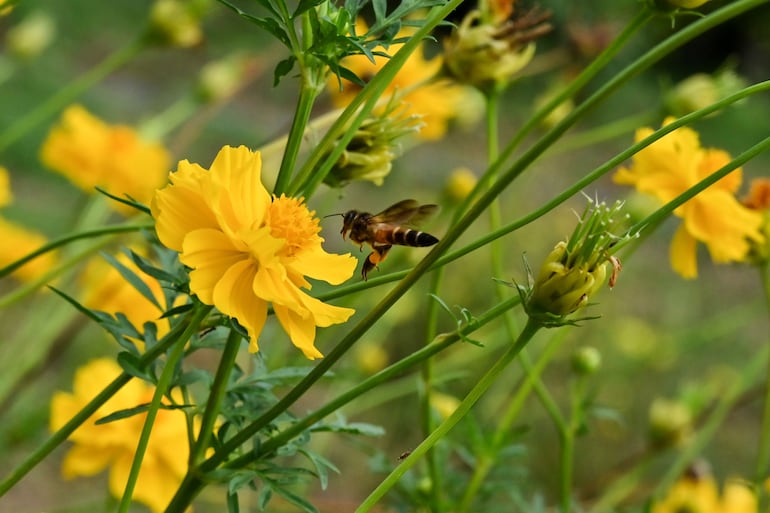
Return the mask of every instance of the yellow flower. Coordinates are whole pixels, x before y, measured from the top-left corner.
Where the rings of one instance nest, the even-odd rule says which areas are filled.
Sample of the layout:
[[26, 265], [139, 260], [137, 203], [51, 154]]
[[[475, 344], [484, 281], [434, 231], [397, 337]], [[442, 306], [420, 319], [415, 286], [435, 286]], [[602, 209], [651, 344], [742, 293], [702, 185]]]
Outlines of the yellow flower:
[[756, 495], [749, 487], [739, 480], [733, 479], [726, 482], [720, 497], [717, 484], [711, 475], [692, 475], [688, 474], [677, 481], [668, 492], [664, 498], [653, 505], [650, 513], [756, 513], [758, 509], [758, 503]]
[[[414, 115], [420, 116], [425, 124], [418, 133], [419, 137], [426, 140], [437, 140], [445, 135], [449, 120], [457, 116], [467, 93], [465, 88], [446, 79], [435, 79], [444, 64], [440, 55], [426, 61], [422, 46], [412, 53], [383, 93], [382, 97], [387, 98], [397, 93], [405, 95], [401, 98], [406, 107], [405, 111], [399, 111], [400, 116], [407, 117]], [[364, 81], [376, 75], [389, 59], [381, 56], [375, 56], [373, 64], [365, 55], [355, 55], [344, 58], [341, 65], [349, 69]], [[342, 91], [336, 75], [329, 78], [328, 85], [334, 106], [343, 107], [350, 103], [360, 90], [358, 86], [346, 80], [342, 79]], [[394, 44], [387, 49], [391, 55], [398, 51], [404, 44]], [[366, 27], [360, 20], [357, 24], [357, 33], [362, 34], [367, 32]], [[399, 38], [409, 35], [401, 33]], [[374, 51], [384, 51], [381, 47]]]
[[449, 175], [445, 187], [445, 191], [448, 197], [454, 202], [459, 202], [466, 198], [477, 184], [478, 179], [474, 172], [465, 167], [457, 167]]
[[[671, 263], [674, 270], [685, 278], [695, 278], [697, 274], [696, 245], [698, 241], [706, 244], [713, 260], [720, 263], [744, 261], [750, 246], [750, 241], [763, 241], [760, 229], [763, 217], [740, 204], [734, 194], [740, 186], [743, 172], [739, 167], [729, 175], [702, 192], [673, 212], [684, 221], [674, 236], [670, 252]], [[635, 186], [638, 191], [651, 194], [664, 203], [670, 201], [731, 161], [729, 154], [722, 150], [701, 148], [696, 131], [683, 127], [658, 140], [635, 155], [632, 167], [620, 168], [614, 176], [615, 183]], [[654, 131], [650, 128], [642, 128], [636, 131], [636, 142], [648, 136]], [[670, 123], [674, 118], [666, 118], [664, 125]]]
[[[3, 242], [0, 254], [0, 267], [4, 267], [38, 249], [48, 242], [44, 235], [7, 220], [0, 217], [0, 238]], [[56, 265], [58, 258], [56, 252], [48, 252], [32, 260], [12, 273], [14, 277], [23, 282], [31, 281], [43, 275]]]
[[10, 187], [10, 181], [9, 174], [6, 168], [0, 165], [0, 207], [3, 207], [11, 203], [13, 199], [13, 196]]
[[[163, 145], [142, 141], [131, 127], [119, 125], [110, 126], [88, 113], [83, 107], [75, 105], [64, 111], [60, 124], [54, 127], [43, 144], [40, 157], [45, 165], [62, 174], [87, 193], [95, 193], [94, 187], [99, 186], [118, 197], [128, 196], [145, 204], [151, 199], [153, 191], [165, 183], [171, 158]], [[109, 201], [111, 205], [126, 214], [135, 211], [114, 201]]]
[[301, 291], [312, 287], [305, 276], [337, 285], [352, 277], [357, 261], [350, 255], [327, 254], [323, 249], [318, 220], [301, 199], [271, 196], [261, 182], [261, 155], [244, 147], [234, 148], [226, 146], [220, 150], [209, 171], [185, 160], [179, 163], [178, 170], [170, 175], [171, 185], [157, 191], [152, 203], [152, 211], [158, 235], [163, 245], [180, 252], [180, 260], [191, 268], [190, 289], [203, 303], [216, 306], [221, 312], [236, 319], [249, 333], [252, 353], [258, 351], [258, 338], [266, 320], [268, 302], [272, 303], [275, 314], [292, 341], [310, 359], [323, 356], [314, 345], [316, 328], [345, 322], [355, 310], [328, 305]]
[[[150, 402], [154, 391], [152, 387], [138, 380], [132, 380], [123, 387], [90, 418], [68, 438], [75, 444], [65, 456], [62, 466], [62, 474], [67, 479], [82, 476], [92, 476], [110, 467], [109, 487], [112, 494], [119, 498], [123, 494], [139, 437], [146, 418], [146, 412], [104, 424], [94, 424], [97, 420], [120, 410], [133, 408]], [[133, 498], [145, 504], [155, 513], [161, 513], [178, 487], [186, 471], [189, 451], [186, 417], [181, 410], [162, 410], [158, 412], [136, 485]], [[121, 370], [111, 359], [97, 359], [76, 370], [72, 393], [58, 392], [52, 397], [50, 428], [53, 432], [59, 429], [104, 387], [120, 374]]]

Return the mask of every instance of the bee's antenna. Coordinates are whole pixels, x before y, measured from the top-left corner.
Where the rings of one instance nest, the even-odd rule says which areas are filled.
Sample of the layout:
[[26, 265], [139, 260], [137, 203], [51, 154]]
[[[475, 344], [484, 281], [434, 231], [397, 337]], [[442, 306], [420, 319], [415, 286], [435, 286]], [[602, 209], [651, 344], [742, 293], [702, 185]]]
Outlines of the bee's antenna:
[[344, 214], [342, 213], [333, 213], [335, 214], [330, 214], [323, 217], [326, 218], [336, 216], [343, 216], [344, 218]]

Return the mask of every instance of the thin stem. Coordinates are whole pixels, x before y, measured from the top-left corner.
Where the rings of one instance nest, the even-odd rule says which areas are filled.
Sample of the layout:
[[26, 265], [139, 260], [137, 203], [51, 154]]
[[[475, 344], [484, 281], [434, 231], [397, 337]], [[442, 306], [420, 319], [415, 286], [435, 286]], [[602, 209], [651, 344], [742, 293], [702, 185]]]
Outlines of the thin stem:
[[530, 319], [516, 341], [509, 348], [481, 378], [466, 396], [454, 412], [445, 420], [386, 477], [353, 513], [364, 513], [371, 510], [383, 495], [394, 486], [409, 468], [454, 427], [461, 419], [465, 417], [473, 406], [487, 390], [497, 379], [502, 372], [508, 365], [529, 342], [540, 327], [539, 323]]
[[[761, 483], [767, 478], [768, 466], [768, 460], [770, 460], [770, 359], [768, 365], [765, 386], [765, 395], [762, 421], [760, 427], [760, 440], [757, 457], [755, 480], [756, 483]], [[769, 266], [765, 263], [761, 263], [758, 267], [761, 282], [768, 309], [770, 309], [770, 277]]]
[[177, 370], [180, 361], [184, 354], [185, 344], [195, 332], [188, 327], [182, 337], [174, 341], [174, 345], [161, 373], [148, 409], [129, 473], [125, 488], [118, 509], [119, 513], [127, 513], [131, 505], [133, 494], [143, 461], [162, 400], [169, 388], [172, 379]]
[[241, 344], [242, 336], [235, 330], [231, 330], [227, 339], [214, 380], [212, 384], [207, 403], [201, 421], [201, 425], [198, 437], [190, 457], [191, 466], [199, 464], [205, 456], [215, 425], [221, 403], [225, 395], [231, 374]]
[[154, 227], [154, 223], [142, 223], [138, 224], [130, 223], [128, 224], [116, 225], [88, 230], [67, 235], [51, 241], [29, 254], [3, 268], [0, 268], [0, 278], [4, 277], [35, 258], [43, 254], [74, 241], [78, 240], [119, 233], [138, 231], [145, 229], [150, 229]]
[[147, 46], [147, 39], [145, 35], [141, 34], [127, 45], [117, 50], [93, 68], [78, 77], [52, 95], [45, 101], [39, 104], [17, 120], [9, 127], [0, 134], [0, 153], [34, 128], [55, 114], [65, 105], [73, 101], [81, 94], [102, 80], [134, 57]]
[[[433, 359], [427, 359], [424, 363], [421, 370], [421, 389], [420, 406], [422, 434], [425, 438], [433, 431], [434, 427], [431, 399], [433, 393], [434, 363]], [[431, 449], [426, 456], [426, 460], [431, 484], [430, 488], [432, 511], [436, 513], [440, 512], [440, 506], [442, 502], [442, 475], [439, 467], [437, 451]], [[428, 306], [426, 329], [426, 345], [430, 345], [438, 330], [439, 301], [429, 301]], [[438, 294], [444, 275], [444, 269], [439, 269], [432, 277], [430, 288], [431, 293]]]
[[[63, 442], [84, 422], [90, 417], [133, 377], [123, 372], [63, 426], [49, 437], [45, 442], [7, 476], [0, 484], [0, 497], [9, 490], [31, 470]], [[146, 365], [153, 361], [171, 347], [178, 338], [188, 338], [197, 329], [200, 322], [210, 311], [212, 307], [200, 306], [190, 314], [187, 322], [182, 321], [176, 326], [156, 345], [146, 352], [140, 359], [141, 364]]]

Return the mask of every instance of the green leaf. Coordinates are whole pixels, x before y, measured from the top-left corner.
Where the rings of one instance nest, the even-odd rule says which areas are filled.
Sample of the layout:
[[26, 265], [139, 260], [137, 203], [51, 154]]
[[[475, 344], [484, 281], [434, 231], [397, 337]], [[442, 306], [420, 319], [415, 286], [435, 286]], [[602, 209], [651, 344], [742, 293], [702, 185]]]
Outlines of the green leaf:
[[143, 365], [140, 359], [137, 355], [125, 351], [119, 353], [117, 357], [117, 362], [126, 373], [133, 376], [148, 382], [154, 383], [156, 380], [154, 376], [149, 371], [147, 367]]
[[98, 312], [91, 310], [87, 308], [81, 304], [76, 300], [67, 294], [60, 290], [54, 287], [49, 285], [48, 288], [61, 297], [73, 306], [79, 311], [99, 324], [103, 324], [104, 318], [103, 316], [100, 316]]
[[150, 208], [143, 204], [138, 202], [132, 198], [128, 196], [124, 198], [116, 196], [97, 186], [95, 189], [100, 193], [118, 202], [129, 206], [136, 209], [149, 215], [151, 213]]
[[322, 3], [325, 0], [300, 0], [298, 5], [294, 12], [291, 14], [292, 19], [296, 18], [296, 17]]
[[154, 278], [160, 282], [174, 283], [177, 278], [172, 274], [164, 270], [157, 267], [150, 261], [131, 250], [127, 252], [128, 255], [139, 269], [144, 273]]
[[228, 509], [228, 513], [240, 513], [239, 501], [237, 493], [232, 493], [228, 492], [226, 495], [226, 501]]
[[298, 495], [293, 493], [286, 489], [282, 487], [275, 487], [274, 491], [286, 500], [291, 503], [308, 513], [319, 513], [317, 509], [309, 502], [302, 497]]
[[291, 72], [297, 59], [293, 56], [290, 56], [285, 59], [279, 62], [276, 66], [274, 73], [273, 87], [278, 85], [282, 77], [286, 76], [287, 74]]
[[297, 451], [309, 459], [315, 468], [322, 490], [326, 490], [328, 483], [328, 474], [327, 469], [330, 469], [336, 473], [340, 474], [339, 470], [333, 463], [322, 456], [306, 449], [301, 448]]
[[381, 426], [365, 423], [338, 423], [336, 424], [322, 424], [314, 426], [309, 429], [313, 432], [329, 432], [342, 433], [374, 437], [379, 437], [384, 435], [385, 431]]
[[121, 263], [114, 256], [102, 252], [101, 254], [121, 275], [128, 282], [143, 296], [158, 308], [161, 313], [164, 309], [160, 304], [146, 282], [133, 271]]
[[[255, 24], [261, 28], [269, 32], [286, 46], [291, 49], [290, 40], [286, 32], [279, 22], [272, 18], [263, 18], [247, 13], [226, 0], [217, 0], [222, 4], [229, 8], [243, 18]], [[281, 19], [280, 15], [269, 2], [263, 1], [258, 2], [268, 9], [275, 16], [279, 19]]]

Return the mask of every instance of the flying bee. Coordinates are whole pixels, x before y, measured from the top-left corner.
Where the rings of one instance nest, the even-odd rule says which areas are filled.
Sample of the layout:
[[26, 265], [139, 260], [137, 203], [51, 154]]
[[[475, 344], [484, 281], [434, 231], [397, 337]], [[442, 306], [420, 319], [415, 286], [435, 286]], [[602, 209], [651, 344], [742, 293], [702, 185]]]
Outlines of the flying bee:
[[361, 249], [366, 242], [371, 246], [373, 251], [368, 255], [362, 266], [362, 276], [365, 281], [368, 273], [384, 260], [393, 245], [399, 245], [417, 247], [433, 246], [439, 240], [433, 235], [411, 228], [438, 210], [438, 206], [433, 204], [421, 205], [415, 200], [409, 199], [398, 202], [376, 215], [355, 210], [350, 210], [343, 214], [333, 214], [343, 216], [343, 226], [341, 232], [344, 240], [348, 232], [350, 240], [360, 245]]

